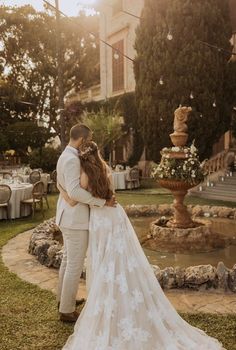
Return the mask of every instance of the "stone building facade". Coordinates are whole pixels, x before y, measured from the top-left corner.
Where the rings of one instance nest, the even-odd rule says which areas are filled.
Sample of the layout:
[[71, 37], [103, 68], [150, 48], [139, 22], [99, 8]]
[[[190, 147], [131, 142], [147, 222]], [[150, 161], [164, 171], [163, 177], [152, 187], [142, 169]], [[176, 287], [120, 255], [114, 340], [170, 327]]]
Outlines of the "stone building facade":
[[[135, 32], [136, 28], [139, 23], [139, 19], [144, 4], [144, 0], [99, 0], [100, 24], [100, 38], [116, 49], [113, 49], [101, 41], [100, 47], [100, 84], [92, 87], [85, 91], [80, 91], [80, 99], [84, 101], [89, 101], [94, 100], [98, 101], [121, 95], [125, 93], [134, 91], [135, 87], [135, 81], [133, 69], [133, 62], [127, 58], [119, 54], [121, 52], [133, 59], [135, 58], [135, 50], [134, 46], [136, 33]], [[231, 133], [227, 132], [214, 147], [213, 153], [216, 154], [231, 147], [233, 140]], [[236, 0], [229, 0], [229, 6], [233, 30], [232, 43], [234, 47], [234, 52], [236, 52]], [[130, 154], [127, 150], [127, 145], [125, 145], [125, 138], [121, 141], [124, 146], [123, 152], [121, 150], [121, 144], [119, 144], [119, 154]], [[232, 59], [236, 59], [235, 55]], [[116, 157], [114, 152], [114, 157]]]

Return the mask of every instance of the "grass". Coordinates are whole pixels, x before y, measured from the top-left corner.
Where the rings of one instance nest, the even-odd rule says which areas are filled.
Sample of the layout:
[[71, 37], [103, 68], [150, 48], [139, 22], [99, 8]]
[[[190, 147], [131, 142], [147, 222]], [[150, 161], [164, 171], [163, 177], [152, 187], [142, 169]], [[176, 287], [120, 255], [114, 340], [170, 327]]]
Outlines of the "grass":
[[[51, 292], [42, 290], [36, 286], [30, 284], [21, 280], [14, 274], [9, 272], [0, 258], [0, 350], [60, 350], [73, 330], [73, 326], [62, 324], [58, 319], [55, 296]], [[189, 323], [206, 331], [210, 335], [218, 338], [223, 343], [227, 350], [236, 350], [235, 338], [236, 320], [236, 315], [218, 315], [202, 314], [200, 313], [196, 315], [188, 314], [182, 315]], [[0, 222], [0, 249], [12, 238], [18, 234], [35, 226], [42, 221], [41, 213], [37, 213], [34, 219], [29, 218], [21, 219], [10, 222]], [[154, 195], [146, 196], [141, 194], [135, 194], [119, 193], [118, 198], [122, 205], [133, 203], [142, 204], [152, 204], [158, 202], [166, 203], [167, 196]], [[51, 208], [47, 213], [45, 219], [54, 216], [55, 212], [56, 196], [52, 194], [49, 198]]]
[[[140, 204], [144, 205], [157, 204], [171, 204], [173, 201], [173, 196], [165, 193], [152, 194], [147, 192], [142, 193], [137, 191], [133, 193], [131, 192], [122, 191], [117, 193], [117, 198], [119, 202], [123, 205]], [[214, 200], [211, 200], [194, 196], [188, 196], [184, 202], [188, 205], [204, 205], [219, 206], [223, 206], [235, 208], [236, 206], [236, 202], [230, 202]]]

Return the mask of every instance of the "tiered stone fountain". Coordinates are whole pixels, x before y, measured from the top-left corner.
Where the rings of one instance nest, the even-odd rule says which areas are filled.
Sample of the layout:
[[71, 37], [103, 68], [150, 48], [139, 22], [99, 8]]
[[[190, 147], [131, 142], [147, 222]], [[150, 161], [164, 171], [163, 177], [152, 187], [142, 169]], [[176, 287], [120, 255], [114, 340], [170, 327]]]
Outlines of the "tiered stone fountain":
[[[157, 250], [177, 252], [184, 251], [206, 251], [225, 246], [224, 242], [217, 233], [212, 232], [210, 221], [197, 221], [193, 220], [184, 202], [185, 197], [189, 189], [195, 186], [199, 183], [199, 179], [195, 180], [194, 178], [181, 180], [177, 179], [173, 174], [173, 177], [160, 175], [157, 179], [158, 183], [163, 187], [169, 189], [173, 195], [174, 199], [173, 203], [174, 215], [170, 218], [161, 218], [151, 224], [149, 239], [144, 244], [144, 246]], [[191, 152], [188, 152], [189, 149], [185, 146], [188, 139], [188, 130], [187, 123], [188, 114], [192, 111], [191, 107], [180, 107], [175, 111], [174, 126], [174, 132], [169, 135], [174, 146], [170, 149], [164, 149], [161, 153], [163, 162], [163, 157], [175, 160], [188, 160], [188, 157], [191, 157]], [[172, 169], [174, 174], [179, 170], [177, 169]]]

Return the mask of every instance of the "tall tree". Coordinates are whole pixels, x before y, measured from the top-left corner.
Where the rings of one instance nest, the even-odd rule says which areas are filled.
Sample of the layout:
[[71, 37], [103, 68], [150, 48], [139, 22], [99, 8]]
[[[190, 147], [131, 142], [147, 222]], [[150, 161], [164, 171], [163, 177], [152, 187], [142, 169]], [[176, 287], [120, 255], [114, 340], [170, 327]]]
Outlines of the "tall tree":
[[[55, 17], [53, 13], [37, 12], [30, 6], [8, 8], [10, 7], [0, 6], [0, 77], [8, 83], [0, 89], [2, 93], [0, 97], [0, 102], [3, 110], [8, 111], [5, 120], [15, 122], [13, 116], [21, 119], [24, 117], [31, 119], [40, 118], [48, 123], [49, 130], [52, 126], [59, 135], [60, 130], [57, 118], [57, 110], [58, 104], [56, 52], [55, 30]], [[82, 86], [88, 86], [93, 82], [97, 82], [99, 78], [99, 48], [95, 38], [88, 34], [88, 29], [97, 33], [98, 27], [98, 19], [96, 16], [92, 17], [87, 17], [81, 14], [80, 17], [68, 18], [62, 18], [61, 22], [62, 38], [62, 48], [64, 61], [63, 66], [63, 81], [65, 93], [73, 89], [77, 90]], [[25, 105], [21, 103], [11, 103], [8, 101], [28, 101], [34, 105]], [[4, 107], [8, 104], [7, 109]]]
[[225, 73], [230, 54], [206, 46], [201, 42], [206, 42], [229, 51], [232, 49], [229, 41], [232, 33], [229, 16], [228, 0], [204, 0], [200, 1], [184, 0], [146, 0], [137, 34], [135, 46], [137, 51], [135, 66], [136, 86], [136, 98], [139, 114], [139, 124], [147, 149], [148, 157], [156, 161], [160, 158], [160, 150], [170, 142], [168, 134], [172, 131], [173, 117], [173, 112], [180, 105], [192, 105], [193, 111], [189, 119], [189, 141], [195, 140], [200, 152], [201, 157], [206, 157], [211, 155], [212, 146], [229, 126], [232, 106], [228, 105], [224, 96]]

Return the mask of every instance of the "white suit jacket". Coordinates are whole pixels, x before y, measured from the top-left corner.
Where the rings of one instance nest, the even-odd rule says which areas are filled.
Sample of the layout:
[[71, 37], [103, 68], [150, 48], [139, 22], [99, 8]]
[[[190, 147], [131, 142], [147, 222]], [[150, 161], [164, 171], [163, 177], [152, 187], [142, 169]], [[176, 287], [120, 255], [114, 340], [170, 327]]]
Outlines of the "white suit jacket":
[[72, 207], [65, 201], [60, 194], [57, 204], [56, 219], [56, 224], [61, 227], [72, 229], [87, 230], [89, 227], [89, 205], [94, 206], [103, 207], [106, 201], [105, 200], [93, 197], [89, 192], [80, 187], [80, 161], [77, 150], [71, 146], [67, 146], [59, 158], [57, 165], [57, 180], [60, 185], [68, 193], [69, 197], [79, 202], [76, 206]]

